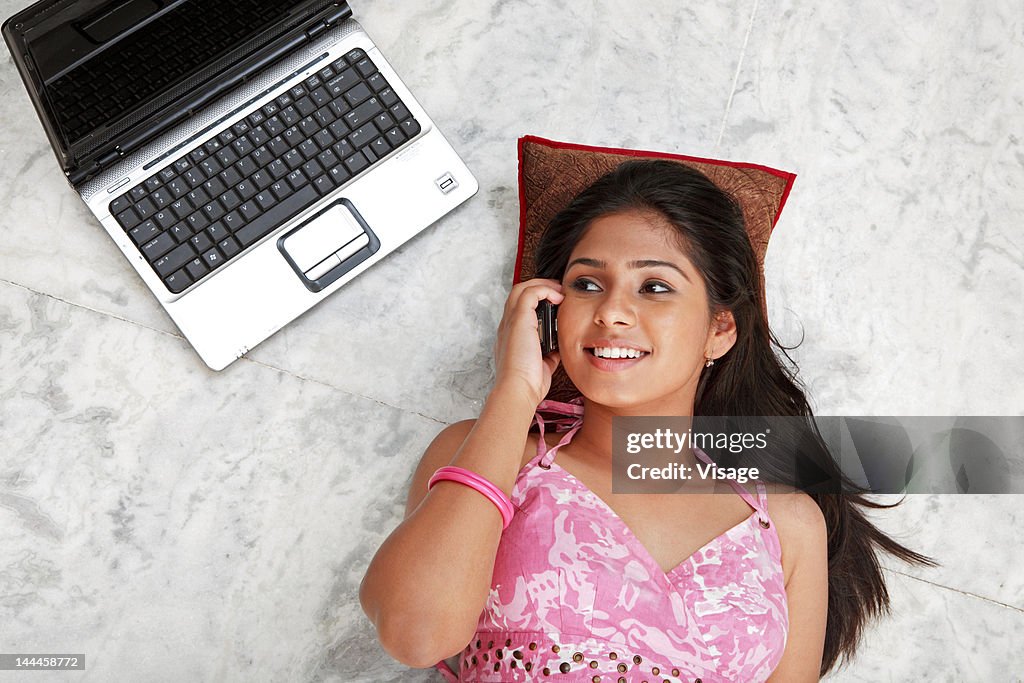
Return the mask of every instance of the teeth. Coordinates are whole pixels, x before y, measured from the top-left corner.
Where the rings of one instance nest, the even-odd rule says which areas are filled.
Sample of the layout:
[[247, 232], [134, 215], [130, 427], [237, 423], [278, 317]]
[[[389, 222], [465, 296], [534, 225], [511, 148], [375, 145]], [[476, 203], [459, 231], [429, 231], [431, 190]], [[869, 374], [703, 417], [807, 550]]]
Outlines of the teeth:
[[643, 352], [633, 349], [615, 347], [607, 348], [599, 348], [595, 347], [592, 351], [596, 357], [615, 359], [624, 358], [638, 358], [642, 356]]

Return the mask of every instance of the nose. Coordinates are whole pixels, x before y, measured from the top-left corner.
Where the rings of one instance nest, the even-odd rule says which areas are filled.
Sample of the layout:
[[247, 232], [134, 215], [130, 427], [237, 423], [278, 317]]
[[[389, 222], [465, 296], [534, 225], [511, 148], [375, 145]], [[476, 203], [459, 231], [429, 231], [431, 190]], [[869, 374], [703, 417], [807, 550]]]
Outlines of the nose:
[[604, 297], [600, 300], [595, 310], [594, 317], [595, 324], [607, 327], [632, 327], [635, 323], [635, 312], [624, 292], [608, 291]]

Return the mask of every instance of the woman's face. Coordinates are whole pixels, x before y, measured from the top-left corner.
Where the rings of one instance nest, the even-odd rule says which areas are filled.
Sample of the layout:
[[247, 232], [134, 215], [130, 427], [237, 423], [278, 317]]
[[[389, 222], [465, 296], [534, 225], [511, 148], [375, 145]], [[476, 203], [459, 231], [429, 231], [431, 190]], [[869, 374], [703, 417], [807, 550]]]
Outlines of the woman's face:
[[603, 216], [592, 223], [571, 254], [563, 281], [565, 298], [558, 310], [558, 335], [561, 360], [570, 378], [589, 401], [643, 415], [686, 414], [692, 409], [696, 388], [706, 357], [721, 357], [735, 342], [735, 326], [729, 313], [712, 326], [704, 282], [696, 268], [677, 244], [675, 230], [656, 214], [633, 211]]

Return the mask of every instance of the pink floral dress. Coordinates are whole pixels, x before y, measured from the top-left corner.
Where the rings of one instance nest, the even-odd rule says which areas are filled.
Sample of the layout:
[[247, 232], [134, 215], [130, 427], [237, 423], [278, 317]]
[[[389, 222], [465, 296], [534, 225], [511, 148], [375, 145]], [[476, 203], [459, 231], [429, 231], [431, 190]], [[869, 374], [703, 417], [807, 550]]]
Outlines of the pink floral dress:
[[[511, 494], [516, 514], [502, 536], [496, 558], [491, 589], [473, 639], [460, 654], [456, 673], [442, 661], [436, 666], [449, 681], [663, 682], [712, 683], [765, 681], [782, 658], [789, 623], [779, 538], [767, 510], [767, 495], [759, 480], [757, 500], [732, 480], [733, 489], [754, 509], [748, 518], [710, 541], [666, 574], [622, 520], [597, 495], [553, 461], [558, 449], [569, 441], [582, 424], [582, 406], [547, 401], [541, 405], [536, 419], [541, 431], [537, 455], [521, 470]], [[545, 422], [539, 411], [571, 415], [553, 422], [568, 432], [549, 450], [543, 438]], [[696, 449], [697, 456], [710, 463], [708, 456]]]

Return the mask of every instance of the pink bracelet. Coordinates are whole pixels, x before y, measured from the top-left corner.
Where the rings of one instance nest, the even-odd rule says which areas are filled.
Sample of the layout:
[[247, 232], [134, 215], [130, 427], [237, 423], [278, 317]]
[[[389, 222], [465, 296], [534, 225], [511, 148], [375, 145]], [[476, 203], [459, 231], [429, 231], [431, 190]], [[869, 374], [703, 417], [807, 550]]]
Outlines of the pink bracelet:
[[446, 466], [440, 468], [433, 474], [428, 483], [428, 492], [438, 481], [449, 480], [471, 487], [487, 497], [498, 509], [502, 518], [503, 530], [507, 528], [513, 516], [514, 510], [512, 503], [506, 494], [491, 482], [479, 475], [469, 470], [460, 467]]

